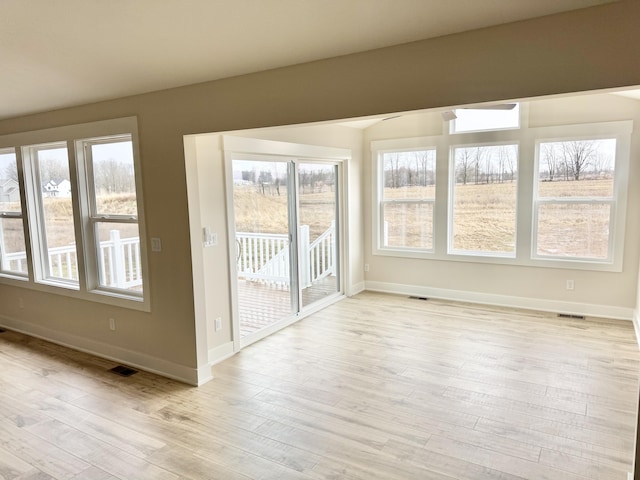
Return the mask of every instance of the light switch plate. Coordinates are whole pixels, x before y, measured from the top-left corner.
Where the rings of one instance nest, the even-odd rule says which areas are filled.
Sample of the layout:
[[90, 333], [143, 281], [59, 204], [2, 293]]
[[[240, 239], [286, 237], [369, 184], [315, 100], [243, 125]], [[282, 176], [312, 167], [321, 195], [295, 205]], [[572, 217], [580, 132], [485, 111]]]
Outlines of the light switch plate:
[[162, 246], [161, 239], [157, 237], [152, 237], [151, 240], [151, 251], [154, 252], [161, 252], [162, 250]]

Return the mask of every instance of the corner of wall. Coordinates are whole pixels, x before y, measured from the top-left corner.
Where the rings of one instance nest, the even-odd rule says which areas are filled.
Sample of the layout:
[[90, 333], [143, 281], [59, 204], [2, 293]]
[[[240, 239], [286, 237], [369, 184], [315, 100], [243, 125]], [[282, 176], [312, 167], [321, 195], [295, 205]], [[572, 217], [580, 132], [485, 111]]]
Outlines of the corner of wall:
[[0, 315], [0, 326], [27, 335], [34, 337], [81, 352], [96, 356], [143, 370], [147, 372], [156, 374], [194, 386], [199, 385], [201, 379], [199, 369], [192, 368], [149, 355], [76, 335], [55, 330], [28, 322]]

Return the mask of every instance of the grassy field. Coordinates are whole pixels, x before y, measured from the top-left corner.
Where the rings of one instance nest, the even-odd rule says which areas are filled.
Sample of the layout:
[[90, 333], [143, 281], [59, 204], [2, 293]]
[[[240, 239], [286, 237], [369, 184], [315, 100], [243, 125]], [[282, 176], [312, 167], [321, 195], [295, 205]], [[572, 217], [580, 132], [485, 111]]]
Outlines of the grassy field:
[[[44, 201], [44, 209], [46, 220], [46, 229], [47, 241], [50, 248], [55, 247], [75, 244], [75, 237], [72, 216], [72, 203], [70, 198], [62, 198], [46, 197]], [[129, 194], [118, 194], [99, 197], [99, 212], [111, 214], [131, 215], [136, 213], [135, 195]], [[21, 221], [4, 219], [3, 223], [4, 243], [8, 252], [19, 252], [25, 250]], [[138, 230], [136, 225], [124, 224], [101, 224], [99, 228], [100, 240], [109, 240], [109, 230], [118, 228], [121, 232], [121, 238], [133, 237], [138, 236]], [[5, 204], [1, 207], [9, 209], [9, 205]]]
[[[516, 234], [515, 182], [502, 184], [456, 185], [454, 194], [453, 217], [453, 249], [461, 251], [499, 253], [514, 253]], [[607, 258], [609, 223], [609, 208], [559, 205], [555, 206], [548, 205], [541, 208], [539, 214], [540, 224], [538, 232], [538, 254], [549, 255], [587, 256], [597, 258]], [[385, 218], [388, 222], [388, 246], [432, 248], [430, 211], [424, 205], [409, 204], [394, 204], [389, 214], [385, 213]], [[612, 179], [595, 180], [544, 182], [539, 183], [539, 196], [559, 198], [580, 197], [609, 197], [613, 188]], [[406, 187], [402, 189], [386, 188], [384, 194], [386, 199], [417, 198], [434, 198], [433, 187]]]
[[[515, 183], [481, 185], [457, 185], [455, 191], [453, 244], [456, 251], [513, 252], [515, 245], [515, 208], [514, 203]], [[569, 210], [565, 207], [546, 206], [540, 209], [540, 223], [538, 243], [540, 254], [561, 254], [602, 258], [607, 256], [609, 208], [576, 206]], [[242, 232], [288, 233], [286, 188], [280, 186], [280, 195], [276, 191], [261, 193], [255, 185], [237, 186], [234, 191], [236, 230]], [[385, 217], [389, 222], [388, 245], [427, 248], [432, 246], [431, 205], [396, 204], [386, 208]], [[300, 201], [301, 223], [310, 226], [311, 241], [330, 227], [335, 215], [335, 195], [329, 186], [318, 192], [301, 194]], [[51, 246], [68, 245], [74, 242], [70, 199], [58, 198], [47, 198], [45, 207], [48, 220], [48, 233]], [[612, 180], [596, 180], [549, 182], [540, 183], [540, 195], [552, 197], [587, 196], [610, 196], [612, 189]], [[135, 212], [135, 198], [125, 195], [115, 195], [103, 199], [101, 210], [110, 213], [129, 214]], [[385, 188], [385, 198], [434, 198], [434, 187], [408, 187], [401, 189]], [[3, 220], [6, 251], [24, 251], [19, 222]], [[122, 237], [138, 235], [134, 226], [119, 225], [123, 229]], [[101, 228], [104, 232], [102, 240], [106, 239], [108, 228]]]
[[[237, 232], [254, 232], [284, 234], [288, 233], [287, 195], [286, 188], [280, 186], [280, 196], [275, 191], [263, 194], [254, 186], [234, 186], [234, 209]], [[309, 225], [310, 237], [312, 241], [329, 228], [335, 217], [335, 193], [328, 187], [324, 187], [323, 191], [312, 193], [304, 193], [299, 196], [300, 220], [301, 225]]]

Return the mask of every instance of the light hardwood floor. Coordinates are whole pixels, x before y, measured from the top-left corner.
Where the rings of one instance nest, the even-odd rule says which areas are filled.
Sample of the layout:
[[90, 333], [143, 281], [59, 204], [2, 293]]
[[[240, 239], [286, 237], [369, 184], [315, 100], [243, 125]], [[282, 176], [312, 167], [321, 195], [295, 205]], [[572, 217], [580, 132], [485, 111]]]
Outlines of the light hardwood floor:
[[563, 319], [547, 314], [366, 293], [336, 304], [250, 347], [214, 368], [216, 379], [197, 389], [142, 372], [124, 379], [106, 371], [115, 364], [12, 332], [0, 333], [0, 478], [5, 479], [214, 479], [364, 479], [368, 480], [493, 479], [625, 479], [632, 462], [640, 358], [631, 323], [598, 319]]

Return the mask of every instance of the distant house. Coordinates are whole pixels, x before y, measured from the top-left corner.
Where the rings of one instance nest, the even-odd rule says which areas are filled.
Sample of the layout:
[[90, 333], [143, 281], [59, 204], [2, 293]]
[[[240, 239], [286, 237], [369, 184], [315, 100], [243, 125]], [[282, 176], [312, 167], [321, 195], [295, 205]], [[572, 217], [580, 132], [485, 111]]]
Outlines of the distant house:
[[65, 179], [59, 181], [51, 180], [43, 185], [43, 196], [48, 197], [61, 197], [65, 198], [71, 197], [71, 185], [69, 180]]
[[20, 201], [20, 195], [18, 183], [15, 179], [2, 179], [0, 182], [0, 202], [7, 202], [11, 203]]

